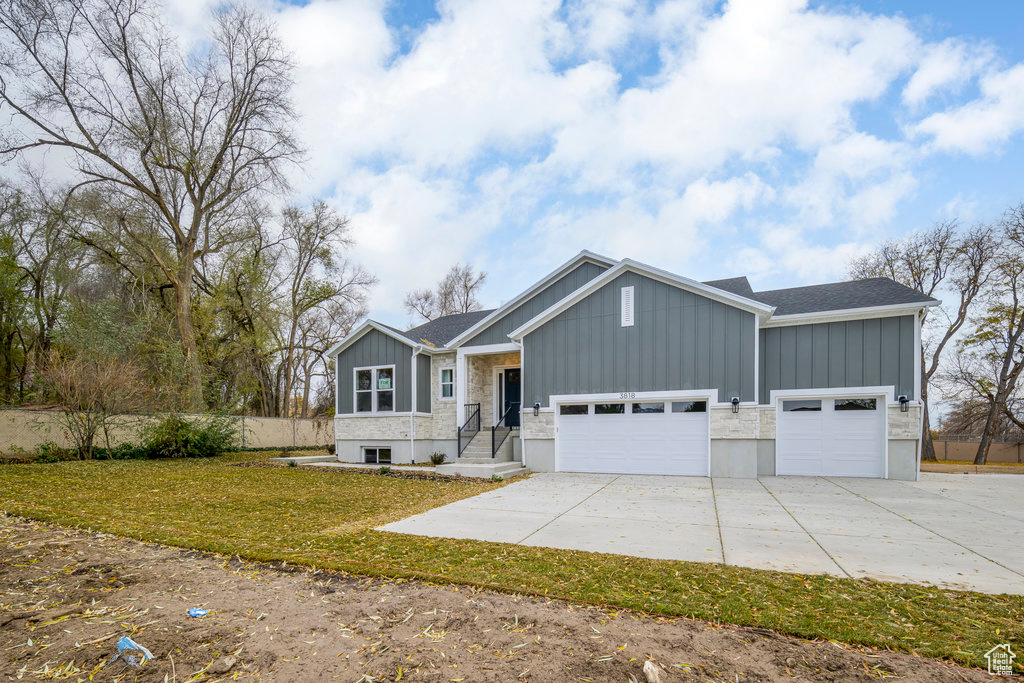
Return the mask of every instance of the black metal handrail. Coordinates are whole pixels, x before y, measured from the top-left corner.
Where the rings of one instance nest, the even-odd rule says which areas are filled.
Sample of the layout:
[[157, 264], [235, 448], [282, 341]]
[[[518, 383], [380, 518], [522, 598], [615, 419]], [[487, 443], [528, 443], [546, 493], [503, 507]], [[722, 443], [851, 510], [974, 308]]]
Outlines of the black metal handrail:
[[510, 402], [510, 406], [492, 428], [492, 449], [492, 458], [495, 458], [498, 450], [512, 431], [519, 428], [518, 424], [510, 426], [507, 424], [509, 416], [514, 413], [518, 414], [520, 406], [520, 402]]
[[[480, 403], [474, 404], [464, 404], [468, 417], [464, 425], [458, 428], [458, 456], [460, 456], [465, 449], [480, 430]], [[465, 437], [465, 444], [462, 443]]]

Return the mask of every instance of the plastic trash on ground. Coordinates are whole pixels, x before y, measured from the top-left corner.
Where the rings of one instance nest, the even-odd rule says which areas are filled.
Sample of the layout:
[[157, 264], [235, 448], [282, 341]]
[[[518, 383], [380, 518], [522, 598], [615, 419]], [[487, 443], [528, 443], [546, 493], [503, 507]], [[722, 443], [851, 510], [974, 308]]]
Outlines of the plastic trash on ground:
[[188, 609], [188, 616], [195, 618], [206, 616], [208, 614], [207, 610], [200, 608], [194, 608], [196, 607]]
[[107, 664], [111, 664], [120, 659], [125, 662], [125, 669], [129, 666], [134, 667], [140, 666], [149, 660], [154, 658], [150, 651], [127, 636], [123, 636], [117, 643], [117, 652]]

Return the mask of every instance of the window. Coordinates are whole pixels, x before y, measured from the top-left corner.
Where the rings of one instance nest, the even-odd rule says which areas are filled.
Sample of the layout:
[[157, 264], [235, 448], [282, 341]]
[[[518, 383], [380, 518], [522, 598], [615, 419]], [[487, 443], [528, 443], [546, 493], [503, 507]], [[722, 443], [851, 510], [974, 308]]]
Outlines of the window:
[[441, 368], [440, 373], [440, 399], [450, 399], [454, 398], [454, 368]]
[[834, 403], [834, 411], [851, 411], [876, 410], [876, 399], [836, 399]]
[[621, 288], [621, 327], [629, 327], [634, 325], [634, 286], [630, 286]]
[[707, 405], [706, 401], [677, 401], [672, 403], [672, 413], [702, 413], [707, 412]]
[[560, 415], [587, 415], [589, 411], [589, 406], [584, 404], [570, 404], [566, 405], [559, 405], [559, 411]]
[[821, 412], [821, 400], [790, 400], [788, 401], [783, 401], [783, 412]]
[[632, 414], [665, 413], [665, 406], [663, 402], [655, 402], [651, 403], [632, 403]]
[[625, 414], [625, 405], [622, 403], [604, 403], [604, 404], [595, 404], [595, 414], [599, 415], [616, 414]]
[[355, 412], [391, 412], [395, 411], [394, 402], [394, 366], [363, 368], [355, 369]]
[[376, 464], [378, 463], [391, 464], [391, 448], [376, 448], [364, 447], [363, 451], [365, 463], [371, 463]]

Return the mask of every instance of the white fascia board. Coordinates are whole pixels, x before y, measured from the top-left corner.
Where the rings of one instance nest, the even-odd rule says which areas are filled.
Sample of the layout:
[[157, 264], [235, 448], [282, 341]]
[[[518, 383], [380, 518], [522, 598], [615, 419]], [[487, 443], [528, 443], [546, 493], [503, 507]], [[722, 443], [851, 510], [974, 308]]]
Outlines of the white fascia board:
[[888, 317], [895, 317], [905, 315], [916, 315], [923, 309], [939, 305], [938, 299], [931, 302], [918, 302], [910, 304], [895, 304], [867, 307], [774, 316], [761, 324], [764, 328], [832, 322], [838, 321]]
[[584, 249], [578, 254], [516, 296], [501, 306], [453, 339], [445, 347], [449, 349], [454, 349], [501, 317], [511, 309], [531, 297], [547, 285], [570, 272], [581, 264], [588, 261], [611, 268], [615, 266], [618, 262], [612, 259]]
[[517, 341], [563, 311], [582, 300], [623, 273], [629, 271], [671, 285], [752, 313], [763, 319], [768, 319], [774, 309], [772, 306], [738, 295], [629, 259], [625, 259], [528, 321], [508, 335], [512, 339]]
[[333, 358], [371, 330], [376, 330], [401, 342], [422, 353], [432, 353], [435, 349], [416, 342], [373, 320], [367, 319], [353, 330], [347, 337], [333, 346], [327, 353], [328, 358]]

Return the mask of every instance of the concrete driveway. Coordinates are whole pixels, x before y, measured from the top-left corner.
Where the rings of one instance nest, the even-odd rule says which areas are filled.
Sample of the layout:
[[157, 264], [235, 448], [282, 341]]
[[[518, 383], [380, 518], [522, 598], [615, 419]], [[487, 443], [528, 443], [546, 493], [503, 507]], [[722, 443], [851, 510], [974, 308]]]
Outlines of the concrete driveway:
[[660, 559], [713, 562], [764, 569], [927, 584], [992, 593], [1024, 593], [1024, 476], [923, 474], [920, 482], [834, 478], [772, 477], [757, 480], [557, 473], [532, 475], [526, 480], [381, 527], [385, 531], [428, 536], [470, 539], [610, 553]]

